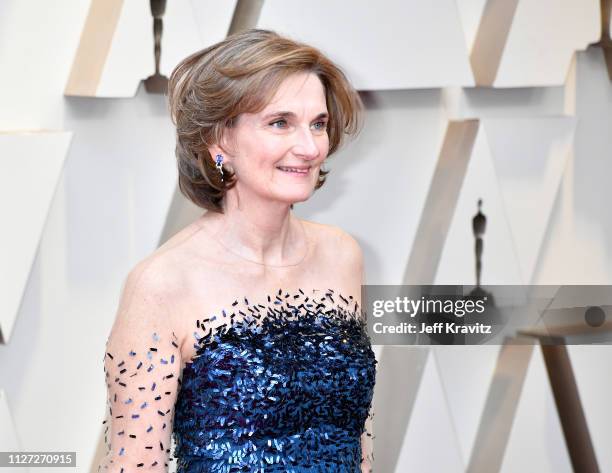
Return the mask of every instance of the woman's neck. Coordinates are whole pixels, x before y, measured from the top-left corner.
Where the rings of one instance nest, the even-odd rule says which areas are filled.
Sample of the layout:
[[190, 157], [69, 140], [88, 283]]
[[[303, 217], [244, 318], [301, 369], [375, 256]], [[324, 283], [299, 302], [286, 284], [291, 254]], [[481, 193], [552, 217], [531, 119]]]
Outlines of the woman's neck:
[[269, 202], [265, 205], [248, 205], [243, 203], [239, 206], [228, 199], [223, 214], [215, 212], [207, 212], [199, 219], [198, 223], [206, 232], [210, 236], [229, 252], [252, 263], [270, 266], [293, 266], [300, 263], [308, 249], [307, 237], [302, 224], [292, 213], [288, 204]]

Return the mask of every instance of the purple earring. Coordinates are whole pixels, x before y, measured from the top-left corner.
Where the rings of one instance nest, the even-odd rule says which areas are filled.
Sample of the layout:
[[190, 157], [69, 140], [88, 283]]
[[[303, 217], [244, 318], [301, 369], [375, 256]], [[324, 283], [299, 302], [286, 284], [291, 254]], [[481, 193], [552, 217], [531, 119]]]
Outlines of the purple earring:
[[217, 170], [220, 172], [221, 178], [222, 183], [224, 179], [223, 176], [223, 172], [222, 165], [223, 157], [221, 154], [217, 154], [216, 157], [216, 166]]

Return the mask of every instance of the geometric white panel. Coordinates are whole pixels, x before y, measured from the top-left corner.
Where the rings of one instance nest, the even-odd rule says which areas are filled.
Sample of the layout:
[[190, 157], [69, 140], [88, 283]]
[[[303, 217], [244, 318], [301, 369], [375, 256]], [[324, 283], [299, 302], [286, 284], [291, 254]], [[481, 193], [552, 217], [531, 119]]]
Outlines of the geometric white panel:
[[512, 234], [521, 270], [522, 280], [527, 284], [531, 283], [543, 238], [546, 232], [563, 173], [572, 149], [575, 124], [575, 119], [566, 117], [552, 117], [550, 118], [498, 119], [487, 119], [482, 121], [487, 136], [504, 206], [505, 212]]
[[89, 2], [74, 1], [62, 2], [45, 2], [10, 0], [0, 1], [0, 70], [12, 72], [0, 76], [0, 131], [18, 131], [28, 129], [66, 129], [61, 122], [64, 103], [61, 97], [61, 87], [66, 78]]
[[209, 46], [226, 37], [236, 9], [237, 0], [228, 0], [221, 2], [217, 0], [190, 0], [192, 10], [192, 14], [199, 34], [201, 47]]
[[548, 86], [564, 84], [574, 51], [587, 49], [588, 44], [598, 41], [601, 31], [600, 0], [519, 0], [493, 86], [498, 87]]
[[486, 345], [446, 346], [440, 345], [432, 348], [439, 372], [442, 385], [446, 393], [445, 397], [451, 416], [464, 463], [468, 462], [471, 456], [473, 446], [480, 423], [483, 410], [494, 374], [501, 345]]
[[8, 343], [20, 305], [22, 297], [45, 223], [47, 215], [62, 169], [71, 139], [72, 132], [24, 132], [21, 133], [0, 134], [0, 211], [6, 231], [0, 232], [0, 285], [3, 295], [0, 299], [0, 332], [4, 339], [4, 343]]
[[403, 441], [396, 468], [395, 473], [417, 472], [430, 473], [428, 472], [461, 473], [465, 470], [451, 415], [449, 411], [443, 387], [432, 351], [430, 350], [410, 419]]
[[452, 87], [443, 89], [444, 107], [449, 120], [458, 120], [496, 118], [503, 117], [503, 118], [546, 117], [568, 115], [574, 115], [566, 111], [565, 103], [566, 91], [571, 87], [540, 87], [510, 88], [505, 89], [484, 87], [466, 88]]
[[612, 405], [610, 401], [612, 397], [612, 377], [608, 375], [612, 370], [612, 346], [571, 345], [567, 347], [574, 373], [579, 394], [599, 466], [601, 472], [612, 471], [612, 449], [610, 449], [610, 440], [612, 436]]
[[[21, 447], [10, 410], [7, 397], [5, 391], [0, 387], [0, 451], [19, 451]], [[8, 470], [2, 469], [3, 472]], [[23, 470], [21, 467], [19, 470]]]
[[568, 452], [543, 358], [541, 349], [537, 344], [533, 352], [514, 417], [512, 428], [508, 439], [500, 473], [532, 472], [545, 473], [572, 473], [572, 468]]
[[471, 52], [472, 48], [478, 29], [484, 9], [487, 3], [487, 0], [456, 0], [459, 15], [462, 25], [468, 52]]
[[476, 284], [474, 241], [472, 219], [478, 211], [477, 203], [479, 198], [483, 199], [482, 212], [487, 218], [486, 228], [483, 238], [483, 244], [481, 285], [512, 284], [521, 284], [522, 280], [511, 232], [508, 224], [497, 178], [485, 129], [482, 124], [479, 128], [451, 223], [446, 238], [438, 266], [434, 284]]
[[563, 181], [546, 242], [542, 248], [537, 270], [538, 274], [534, 284], [612, 284], [612, 252], [610, 248], [612, 233], [609, 192], [612, 169], [610, 154], [612, 146], [612, 89], [601, 47], [591, 47], [585, 52], [576, 53], [576, 82], [575, 107], [577, 123], [574, 140], [572, 156], [563, 177]]
[[607, 262], [609, 252], [606, 243], [610, 239], [602, 232], [601, 221], [594, 219], [590, 221], [582, 221], [574, 210], [576, 197], [575, 170], [577, 157], [573, 155], [568, 160], [567, 167], [563, 175], [557, 199], [553, 207], [547, 232], [548, 236], [542, 246], [537, 265], [533, 274], [531, 283], [537, 285], [574, 284], [578, 285], [591, 284], [608, 284], [612, 277], [610, 273], [610, 266]]
[[342, 67], [358, 90], [376, 90], [410, 88], [430, 88], [452, 86], [474, 86], [474, 81], [459, 12], [455, 0], [393, 0], [382, 2], [366, 0], [337, 1], [313, 0], [308, 2], [308, 8], [304, 8], [304, 3], [281, 0], [267, 0], [263, 3], [257, 27], [272, 29], [320, 49]]

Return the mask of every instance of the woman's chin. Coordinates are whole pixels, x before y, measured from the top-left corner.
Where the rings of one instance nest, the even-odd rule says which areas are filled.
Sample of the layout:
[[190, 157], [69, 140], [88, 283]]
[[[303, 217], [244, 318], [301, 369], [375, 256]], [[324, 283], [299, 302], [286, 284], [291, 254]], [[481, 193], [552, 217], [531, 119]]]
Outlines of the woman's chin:
[[311, 193], [298, 195], [294, 194], [290, 196], [286, 196], [283, 200], [289, 204], [293, 204], [302, 202], [307, 201], [312, 195], [312, 191]]
[[301, 188], [296, 188], [297, 186], [292, 187], [294, 188], [278, 190], [276, 193], [277, 199], [289, 204], [301, 202], [305, 201], [311, 198], [314, 192], [314, 186], [310, 186]]

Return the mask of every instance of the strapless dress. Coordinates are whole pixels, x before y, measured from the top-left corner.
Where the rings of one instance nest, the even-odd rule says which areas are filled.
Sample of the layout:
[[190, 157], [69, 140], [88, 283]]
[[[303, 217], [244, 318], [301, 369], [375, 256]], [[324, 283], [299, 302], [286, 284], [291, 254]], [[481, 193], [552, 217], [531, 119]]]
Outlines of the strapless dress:
[[[142, 425], [143, 436], [157, 432], [168, 434], [170, 415], [177, 473], [230, 473], [237, 472], [260, 473], [361, 473], [362, 452], [361, 437], [366, 433], [366, 420], [371, 415], [377, 363], [366, 328], [365, 315], [354, 300], [332, 290], [290, 293], [281, 290], [264, 298], [265, 303], [251, 303], [243, 297], [219, 312], [195, 320], [193, 329], [194, 357], [186, 362], [179, 376], [173, 410], [158, 410], [157, 424], [147, 421], [151, 430]], [[151, 365], [170, 366], [175, 363], [174, 356], [164, 352], [163, 346], [151, 346], [148, 353]], [[166, 461], [149, 456], [147, 460], [136, 464], [134, 471], [153, 465], [167, 465]], [[170, 447], [147, 436], [147, 444], [169, 456]], [[163, 342], [177, 347], [175, 335], [163, 337], [155, 333], [159, 345]], [[154, 379], [144, 386], [153, 395], [155, 391]], [[144, 422], [138, 417], [130, 419], [131, 423]], [[160, 376], [158, 384], [169, 381]]]

